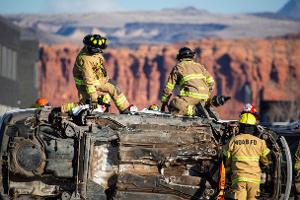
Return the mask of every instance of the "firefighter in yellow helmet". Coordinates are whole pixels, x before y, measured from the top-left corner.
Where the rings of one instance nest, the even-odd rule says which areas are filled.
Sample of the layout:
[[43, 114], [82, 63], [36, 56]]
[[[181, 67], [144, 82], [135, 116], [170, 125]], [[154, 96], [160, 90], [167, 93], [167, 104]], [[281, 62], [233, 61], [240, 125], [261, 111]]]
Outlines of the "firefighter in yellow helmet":
[[231, 179], [234, 199], [243, 200], [249, 199], [247, 200], [258, 199], [260, 192], [260, 184], [261, 172], [260, 163], [268, 168], [269, 164], [269, 161], [267, 157], [270, 151], [267, 147], [266, 142], [258, 137], [254, 136], [257, 132], [256, 121], [256, 117], [251, 113], [242, 113], [240, 119], [239, 134], [233, 137], [230, 141], [227, 146], [224, 150], [224, 155], [226, 159], [226, 169], [231, 172]]
[[165, 87], [163, 91], [162, 98], [161, 100], [162, 104], [161, 110], [165, 112], [165, 108], [168, 104], [171, 95], [175, 85], [178, 85], [180, 88], [179, 94], [171, 101], [169, 105], [169, 109], [173, 114], [178, 115], [195, 116], [195, 106], [200, 103], [204, 105], [209, 98], [213, 89], [214, 85], [214, 80], [212, 76], [208, 73], [204, 66], [198, 63], [193, 60], [195, 53], [190, 48], [184, 47], [179, 50], [176, 58], [178, 62], [176, 66], [172, 70], [169, 76]]
[[115, 83], [110, 79], [104, 66], [104, 58], [101, 53], [107, 46], [107, 39], [97, 34], [85, 36], [83, 40], [84, 46], [78, 55], [73, 69], [73, 74], [76, 86], [78, 91], [79, 97], [81, 103], [90, 103], [94, 109], [98, 106], [98, 98], [102, 99], [105, 98], [105, 94], [109, 94], [112, 98], [121, 113], [126, 113], [129, 103], [127, 99], [123, 93], [119, 89]]
[[294, 167], [295, 171], [295, 200], [300, 200], [300, 141], [299, 143], [296, 151], [295, 158], [295, 163]]

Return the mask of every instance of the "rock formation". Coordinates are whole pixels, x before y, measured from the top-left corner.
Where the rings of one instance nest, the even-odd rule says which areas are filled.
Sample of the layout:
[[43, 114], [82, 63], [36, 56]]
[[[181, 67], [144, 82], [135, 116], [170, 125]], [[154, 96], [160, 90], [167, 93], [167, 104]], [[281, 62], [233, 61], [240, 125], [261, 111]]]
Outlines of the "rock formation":
[[298, 0], [289, 0], [278, 12], [278, 14], [285, 16], [287, 16], [291, 18], [298, 19], [299, 21], [300, 17], [300, 1]]
[[[179, 48], [183, 46], [187, 46], [195, 49], [198, 53], [196, 59], [207, 67], [208, 71], [213, 75], [216, 81], [216, 86], [215, 93], [231, 96], [233, 100], [229, 101], [226, 105], [218, 109], [223, 119], [236, 119], [243, 106], [245, 98], [246, 88], [251, 89], [252, 93], [252, 101], [258, 108], [261, 101], [266, 100], [282, 101], [297, 98], [293, 89], [299, 87], [300, 73], [300, 35], [290, 37], [263, 39], [240, 39], [236, 40], [212, 39], [205, 39], [197, 41], [192, 41], [170, 45], [141, 45], [136, 49], [129, 49], [125, 48], [105, 50], [106, 66], [111, 77], [118, 82], [119, 86], [133, 104], [137, 105], [140, 109], [154, 103], [159, 104], [160, 94], [166, 79], [170, 71], [176, 62], [175, 57]], [[71, 44], [62, 44], [58, 45], [42, 45], [40, 49], [39, 79], [40, 85], [40, 95], [48, 98], [52, 104], [57, 105], [71, 101], [77, 101], [77, 93], [74, 82], [72, 78], [72, 70], [76, 55], [81, 47]]]
[[299, 0], [291, 0], [279, 13], [266, 13], [228, 14], [212, 13], [192, 7], [172, 9], [166, 9], [150, 11], [128, 11], [77, 13], [69, 14], [61, 13], [45, 15], [41, 14], [26, 14], [4, 15], [11, 21], [21, 27], [29, 29], [42, 42], [48, 44], [58, 44], [68, 42], [80, 44], [84, 35], [92, 33], [96, 33], [107, 36], [109, 39], [111, 47], [136, 47], [141, 43], [155, 44], [166, 43], [171, 44], [191, 40], [197, 40], [205, 38], [219, 38], [226, 39], [247, 38], [252, 37], [257, 38], [276, 37], [300, 32], [300, 21], [289, 18], [299, 16]]

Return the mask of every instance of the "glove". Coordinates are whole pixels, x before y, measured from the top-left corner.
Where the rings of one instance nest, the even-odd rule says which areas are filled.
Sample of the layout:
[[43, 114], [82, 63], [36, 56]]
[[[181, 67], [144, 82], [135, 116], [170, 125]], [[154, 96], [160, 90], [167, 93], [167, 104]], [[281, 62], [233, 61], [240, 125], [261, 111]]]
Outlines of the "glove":
[[91, 102], [89, 106], [89, 109], [93, 110], [98, 108], [98, 103], [96, 102]]
[[261, 170], [266, 173], [270, 173], [271, 171], [270, 166], [263, 166], [262, 165]]
[[227, 101], [231, 99], [231, 97], [229, 96], [225, 96], [219, 95], [221, 96], [214, 96], [211, 100], [211, 104], [216, 107], [224, 105]]
[[167, 103], [163, 103], [161, 107], [161, 112], [165, 112], [166, 111]]

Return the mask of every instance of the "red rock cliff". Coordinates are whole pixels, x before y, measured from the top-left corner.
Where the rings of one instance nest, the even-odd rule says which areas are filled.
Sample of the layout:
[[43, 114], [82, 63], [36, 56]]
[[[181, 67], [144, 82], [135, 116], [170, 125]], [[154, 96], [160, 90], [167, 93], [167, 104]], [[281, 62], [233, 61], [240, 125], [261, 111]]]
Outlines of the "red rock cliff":
[[[300, 78], [300, 37], [287, 37], [289, 38], [228, 40], [216, 39], [207, 39], [203, 40], [171, 45], [142, 45], [135, 50], [127, 49], [109, 49], [105, 51], [106, 65], [111, 77], [118, 82], [119, 86], [131, 102], [142, 108], [154, 103], [159, 103], [160, 93], [163, 87], [168, 74], [176, 62], [175, 57], [177, 52], [180, 47], [185, 46], [196, 49], [199, 53], [196, 59], [207, 67], [210, 73], [214, 76], [217, 86], [214, 93], [232, 96], [233, 100], [230, 101], [224, 106], [219, 109], [222, 118], [228, 118], [232, 119], [237, 118], [239, 113], [243, 106], [245, 87], [247, 84], [252, 91], [252, 95], [253, 103], [258, 107], [261, 100], [287, 100], [295, 97], [294, 93], [288, 88], [300, 86], [299, 82]], [[62, 44], [60, 45], [41, 45], [39, 70], [40, 96], [46, 97], [55, 105], [59, 105], [64, 102], [77, 101], [77, 93], [72, 76], [72, 69], [76, 55], [81, 47], [68, 44]], [[294, 86], [289, 83], [297, 83]]]

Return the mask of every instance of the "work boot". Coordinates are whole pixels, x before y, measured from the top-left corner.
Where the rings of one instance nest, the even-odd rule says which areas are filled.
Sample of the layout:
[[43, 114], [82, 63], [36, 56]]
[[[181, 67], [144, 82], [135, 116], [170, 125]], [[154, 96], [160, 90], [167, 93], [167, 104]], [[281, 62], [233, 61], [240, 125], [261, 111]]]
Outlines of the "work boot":
[[129, 108], [125, 108], [127, 109], [120, 111], [120, 114], [130, 114], [130, 112]]
[[126, 108], [126, 109], [121, 111], [120, 113], [123, 114], [129, 114], [133, 112], [137, 112], [138, 110], [138, 108], [134, 105], [130, 105], [130, 106]]

